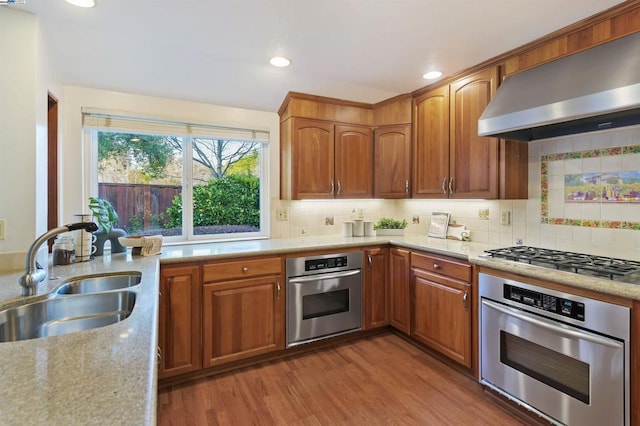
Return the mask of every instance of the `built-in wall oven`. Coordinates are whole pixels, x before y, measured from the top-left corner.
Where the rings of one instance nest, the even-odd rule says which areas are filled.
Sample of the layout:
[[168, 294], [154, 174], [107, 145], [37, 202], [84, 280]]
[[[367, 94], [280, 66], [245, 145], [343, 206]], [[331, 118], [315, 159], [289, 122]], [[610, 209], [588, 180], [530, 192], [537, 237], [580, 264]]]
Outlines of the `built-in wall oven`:
[[362, 252], [352, 252], [348, 253], [292, 258], [286, 259], [287, 291], [287, 313], [287, 347], [290, 347], [328, 337], [360, 330], [362, 325]]
[[480, 374], [482, 383], [540, 415], [555, 424], [574, 425], [629, 425], [629, 421], [630, 308], [561, 292], [480, 272], [479, 277], [480, 319], [479, 323], [480, 343]]

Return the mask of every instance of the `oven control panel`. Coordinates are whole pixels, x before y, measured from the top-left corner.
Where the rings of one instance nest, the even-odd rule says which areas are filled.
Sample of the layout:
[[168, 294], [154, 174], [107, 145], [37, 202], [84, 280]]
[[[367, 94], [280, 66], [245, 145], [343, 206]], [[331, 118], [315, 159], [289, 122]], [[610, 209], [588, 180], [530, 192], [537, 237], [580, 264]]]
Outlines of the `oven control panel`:
[[340, 268], [348, 266], [347, 256], [335, 256], [337, 257], [322, 258], [305, 260], [305, 271], [311, 271], [322, 270], [327, 269]]
[[584, 303], [574, 301], [569, 299], [557, 297], [540, 292], [530, 290], [508, 284], [504, 284], [504, 298], [509, 300], [546, 311], [552, 312], [559, 315], [581, 321], [585, 321], [585, 307]]

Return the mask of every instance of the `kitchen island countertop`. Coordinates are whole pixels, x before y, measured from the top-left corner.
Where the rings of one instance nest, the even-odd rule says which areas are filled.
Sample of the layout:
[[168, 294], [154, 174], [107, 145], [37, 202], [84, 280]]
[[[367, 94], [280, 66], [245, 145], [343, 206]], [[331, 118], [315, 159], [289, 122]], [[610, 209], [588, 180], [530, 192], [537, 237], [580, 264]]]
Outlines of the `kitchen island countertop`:
[[[395, 246], [465, 259], [476, 264], [578, 286], [640, 300], [640, 289], [628, 284], [616, 283], [607, 284], [606, 280], [582, 277], [537, 267], [487, 259], [482, 254], [485, 250], [497, 247], [488, 244], [429, 238], [419, 235], [407, 235], [400, 237], [348, 237], [336, 236], [254, 240], [196, 244], [164, 245], [160, 255], [149, 257], [132, 256], [130, 252], [117, 254], [106, 254], [88, 262], [49, 268], [49, 274], [60, 278], [41, 282], [37, 296], [29, 297], [29, 301], [43, 298], [70, 278], [82, 275], [129, 271], [141, 271], [142, 277], [135, 307], [130, 317], [113, 325], [72, 334], [0, 344], [0, 358], [3, 364], [0, 391], [0, 418], [3, 424], [13, 425], [30, 424], [69, 425], [91, 424], [132, 425], [155, 424], [157, 386], [157, 336], [159, 265], [193, 261], [201, 261], [261, 255], [291, 254], [314, 250], [348, 250], [391, 243]], [[24, 303], [18, 282], [22, 272], [0, 274], [0, 309]]]

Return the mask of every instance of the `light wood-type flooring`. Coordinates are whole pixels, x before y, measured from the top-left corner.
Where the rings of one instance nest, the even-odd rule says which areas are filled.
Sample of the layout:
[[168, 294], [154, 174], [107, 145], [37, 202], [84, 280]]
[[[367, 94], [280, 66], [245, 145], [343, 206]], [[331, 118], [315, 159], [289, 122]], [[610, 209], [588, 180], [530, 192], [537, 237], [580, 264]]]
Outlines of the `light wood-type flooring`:
[[158, 396], [158, 425], [368, 425], [526, 425], [526, 419], [519, 420], [505, 411], [483, 392], [480, 385], [472, 379], [457, 372], [396, 335], [387, 332], [382, 334], [246, 368], [227, 374], [161, 389]]

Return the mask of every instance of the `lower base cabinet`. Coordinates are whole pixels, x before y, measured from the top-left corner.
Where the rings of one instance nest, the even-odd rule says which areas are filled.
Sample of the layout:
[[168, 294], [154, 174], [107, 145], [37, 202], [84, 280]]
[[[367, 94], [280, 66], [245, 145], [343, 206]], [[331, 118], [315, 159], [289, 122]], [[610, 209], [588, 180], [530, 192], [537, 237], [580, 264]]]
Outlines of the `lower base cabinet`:
[[402, 249], [390, 248], [390, 277], [389, 281], [390, 291], [390, 325], [400, 331], [406, 334], [410, 334], [411, 305], [410, 284], [410, 251]]
[[387, 326], [389, 325], [389, 289], [388, 282], [389, 260], [389, 249], [385, 247], [378, 248], [369, 248], [364, 251], [364, 320], [363, 329], [367, 330]]
[[162, 266], [160, 276], [160, 290], [158, 344], [159, 342], [159, 378], [166, 378], [198, 370], [202, 368], [201, 321], [201, 291], [202, 287], [200, 270], [200, 266]]
[[203, 367], [210, 367], [228, 362], [262, 354], [284, 348], [284, 291], [278, 275], [203, 285]]
[[440, 257], [426, 256], [412, 253], [412, 289], [414, 300], [411, 333], [412, 337], [460, 364], [470, 369], [472, 368], [471, 291], [470, 277], [471, 269], [470, 265]]

